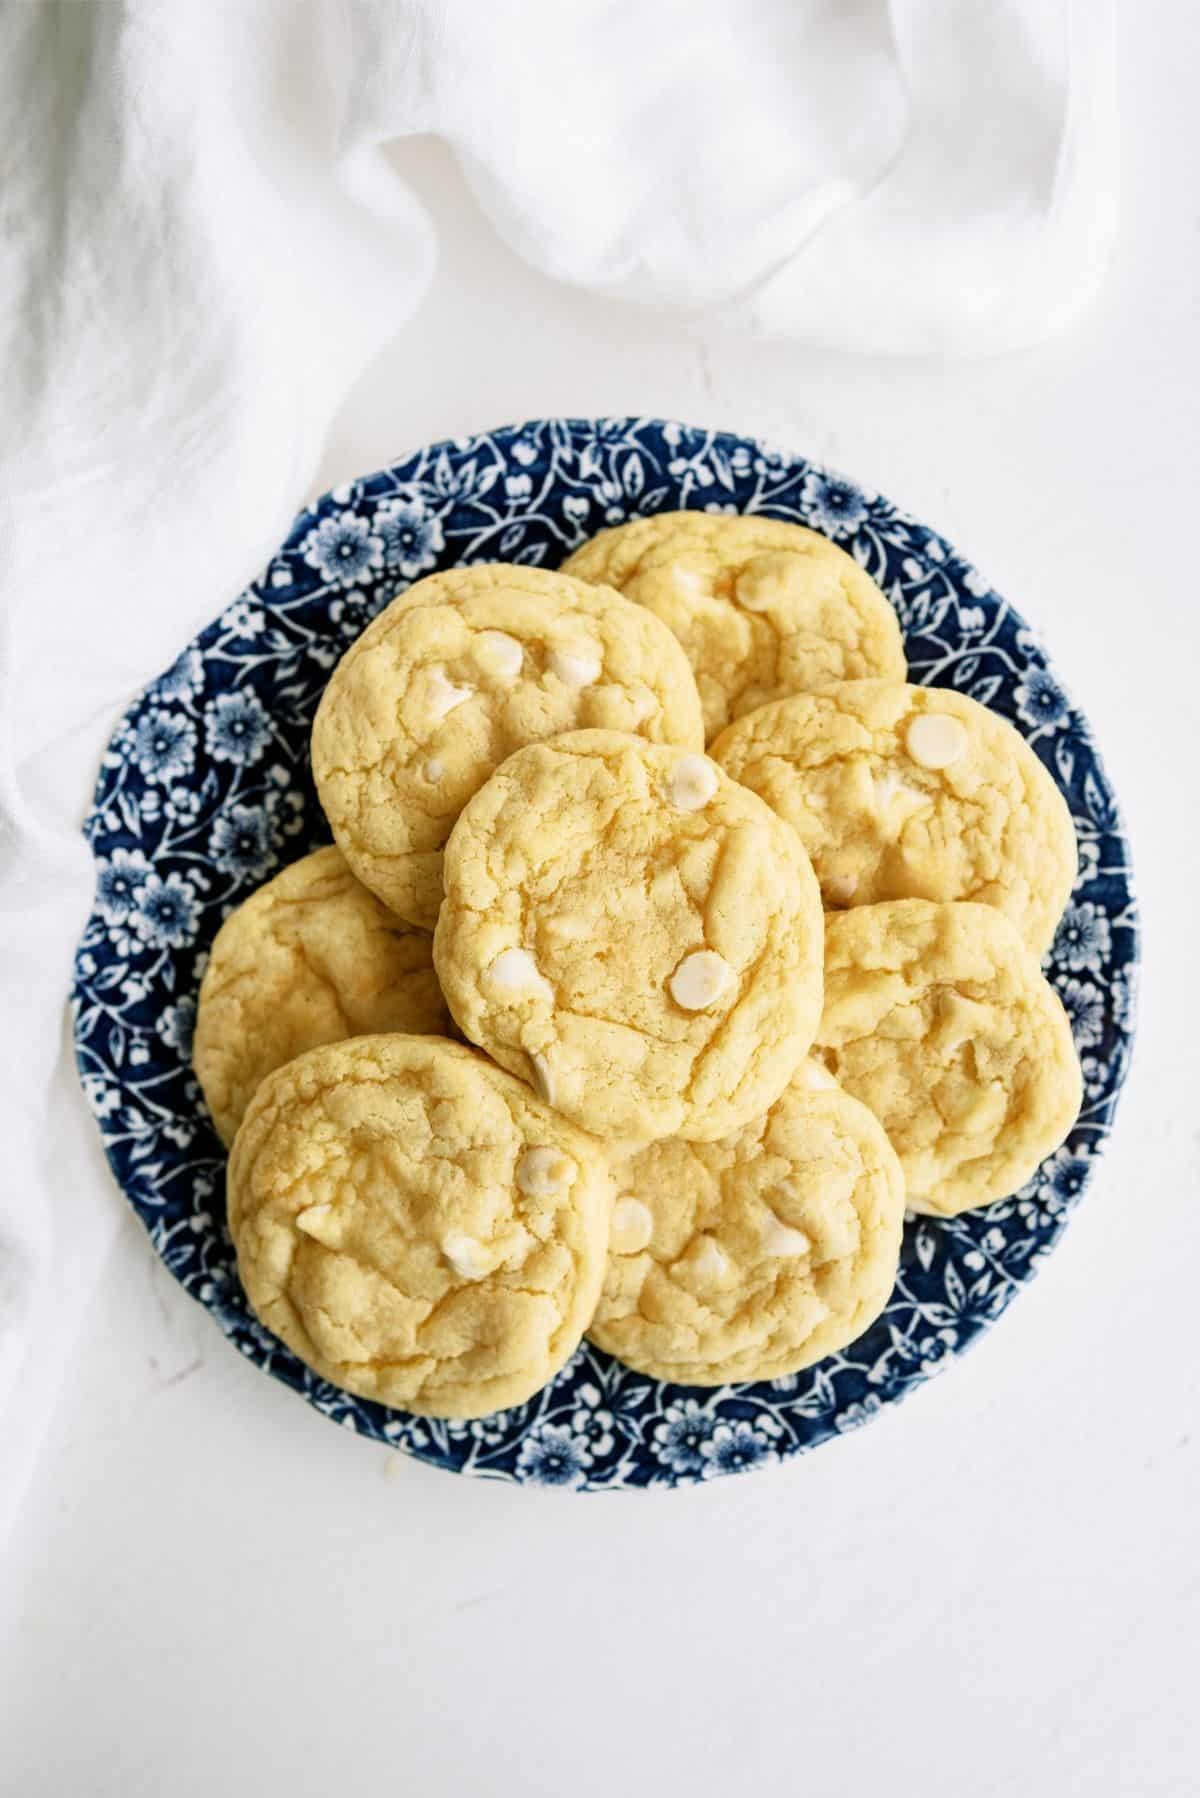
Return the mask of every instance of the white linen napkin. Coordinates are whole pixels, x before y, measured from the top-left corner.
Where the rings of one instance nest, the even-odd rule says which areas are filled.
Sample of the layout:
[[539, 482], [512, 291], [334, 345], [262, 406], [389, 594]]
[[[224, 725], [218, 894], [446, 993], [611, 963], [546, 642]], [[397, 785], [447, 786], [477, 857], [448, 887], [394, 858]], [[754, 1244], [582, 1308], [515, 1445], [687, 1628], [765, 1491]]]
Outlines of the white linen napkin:
[[81, 1105], [62, 1015], [73, 945], [91, 901], [91, 869], [78, 834], [101, 748], [120, 706], [263, 562], [303, 497], [332, 414], [360, 368], [417, 307], [434, 269], [437, 228], [381, 153], [389, 139], [434, 132], [450, 143], [482, 208], [514, 249], [552, 277], [634, 300], [684, 305], [757, 332], [870, 351], [992, 352], [1029, 343], [1066, 322], [1095, 290], [1107, 253], [1114, 208], [1111, 0], [489, 0], [206, 0], [203, 5], [127, 0], [125, 4], [6, 6], [0, 13], [0, 117], [6, 122], [5, 234], [0, 263], [0, 555], [0, 1096], [5, 1122], [0, 1208], [0, 1530], [18, 1501], [119, 1208], [102, 1175], [94, 1130]]

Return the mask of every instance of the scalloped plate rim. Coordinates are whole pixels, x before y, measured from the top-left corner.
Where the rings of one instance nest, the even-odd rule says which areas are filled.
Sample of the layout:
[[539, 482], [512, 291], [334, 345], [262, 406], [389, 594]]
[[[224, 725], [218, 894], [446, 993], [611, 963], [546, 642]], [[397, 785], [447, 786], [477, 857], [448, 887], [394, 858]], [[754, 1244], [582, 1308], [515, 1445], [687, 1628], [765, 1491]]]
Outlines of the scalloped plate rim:
[[[374, 581], [390, 591], [371, 596], [375, 607], [433, 566], [463, 559], [451, 520], [501, 487], [507, 511], [481, 529], [458, 528], [472, 560], [515, 558], [554, 564], [593, 531], [629, 515], [655, 493], [646, 480], [657, 477], [672, 509], [676, 503], [743, 508], [805, 522], [842, 542], [882, 581], [900, 612], [907, 645], [940, 642], [929, 620], [944, 600], [942, 619], [954, 608], [958, 641], [935, 672], [956, 677], [975, 658], [959, 690], [979, 692], [994, 677], [977, 673], [990, 652], [1021, 663], [1025, 692], [996, 687], [985, 701], [1016, 722], [1064, 784], [1047, 751], [1070, 746], [1068, 796], [1086, 842], [1116, 847], [1117, 865], [1101, 865], [1101, 847], [1071, 906], [1079, 905], [1104, 953], [1079, 942], [1060, 945], [1049, 970], [1065, 997], [1073, 984], [1077, 1041], [1097, 1046], [1096, 1099], [1024, 1194], [958, 1220], [918, 1220], [907, 1227], [902, 1279], [883, 1318], [847, 1351], [790, 1380], [711, 1389], [664, 1386], [622, 1368], [586, 1344], [544, 1391], [524, 1405], [473, 1425], [441, 1426], [346, 1394], [315, 1377], [246, 1313], [228, 1279], [216, 1292], [202, 1255], [232, 1254], [222, 1221], [144, 1191], [144, 1178], [111, 1120], [142, 1090], [130, 1072], [143, 1048], [156, 1072], [150, 1079], [187, 1089], [186, 1050], [145, 1049], [189, 988], [150, 1023], [115, 1024], [123, 1059], [106, 1085], [95, 1048], [100, 981], [117, 967], [135, 984], [154, 933], [181, 929], [187, 907], [217, 915], [189, 885], [202, 873], [167, 867], [138, 886], [123, 924], [97, 904], [81, 937], [72, 988], [77, 1063], [115, 1177], [175, 1279], [205, 1305], [231, 1342], [329, 1417], [431, 1464], [480, 1477], [596, 1491], [694, 1483], [788, 1460], [896, 1404], [985, 1334], [1055, 1246], [1109, 1133], [1128, 1065], [1141, 949], [1128, 838], [1085, 716], [1071, 702], [1028, 626], [939, 533], [823, 466], [758, 440], [647, 417], [537, 419], [434, 444], [338, 487], [300, 511], [280, 549], [259, 578], [188, 644], [169, 670], [145, 687], [115, 725], [85, 827], [100, 871], [111, 877], [122, 838], [135, 830], [106, 822], [113, 773], [174, 755], [184, 777], [206, 753], [206, 780], [232, 780], [212, 821], [246, 807], [238, 760], [221, 732], [238, 706], [217, 706], [222, 695], [240, 694], [246, 731], [258, 731], [254, 656], [243, 656], [244, 680], [216, 680], [203, 715], [190, 705], [207, 687], [213, 638], [222, 628], [241, 642], [275, 630], [293, 606], [323, 605], [321, 625], [277, 657], [281, 665], [328, 654], [337, 619], [351, 610], [338, 653], [367, 620], [369, 608], [354, 609]], [[161, 820], [167, 775], [133, 778], [143, 828]], [[194, 1098], [153, 1126], [159, 1142], [173, 1123], [180, 1134], [205, 1127]], [[270, 827], [275, 867], [286, 840], [294, 786], [280, 792]], [[154, 967], [195, 966], [194, 938], [163, 950]], [[171, 721], [157, 750], [136, 729], [152, 710]], [[885, 1334], [905, 1278], [908, 1329]], [[879, 1357], [869, 1370], [849, 1354], [873, 1340]], [[534, 475], [549, 457], [548, 473], [531, 514]], [[316, 839], [301, 823], [293, 837], [297, 854]], [[255, 614], [267, 620], [244, 640], [235, 635]], [[338, 578], [314, 579], [322, 554]], [[363, 573], [345, 580], [356, 554], [367, 559]], [[929, 1274], [942, 1271], [942, 1294], [930, 1296]], [[1004, 1261], [1023, 1204], [1011, 1268]], [[486, 538], [490, 553], [471, 557], [470, 545]], [[95, 952], [107, 938], [108, 961], [97, 966]], [[194, 1181], [213, 1157], [196, 1156]]]

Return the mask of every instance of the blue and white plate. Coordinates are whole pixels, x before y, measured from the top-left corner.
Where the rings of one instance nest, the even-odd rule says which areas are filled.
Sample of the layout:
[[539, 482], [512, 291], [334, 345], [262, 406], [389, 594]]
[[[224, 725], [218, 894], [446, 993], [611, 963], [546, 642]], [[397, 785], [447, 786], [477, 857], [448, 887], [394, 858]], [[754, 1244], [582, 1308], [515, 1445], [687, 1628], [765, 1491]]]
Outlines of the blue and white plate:
[[[115, 1175], [167, 1267], [242, 1352], [333, 1420], [456, 1472], [593, 1490], [693, 1482], [780, 1461], [857, 1426], [937, 1372], [996, 1321], [1056, 1242], [1107, 1137], [1130, 1052], [1138, 952], [1136, 913], [1121, 817], [1085, 719], [1069, 701], [1024, 621], [945, 540], [886, 501], [811, 463], [755, 440], [647, 419], [541, 420], [435, 446], [331, 493], [302, 515], [262, 575], [177, 657], [122, 718], [105, 755], [86, 832], [97, 863], [97, 901], [75, 958], [74, 1013], [79, 1071]], [[456, 564], [504, 559], [553, 567], [597, 528], [676, 507], [765, 515], [803, 523], [837, 540], [879, 583], [899, 612], [913, 680], [960, 689], [1014, 722], [1068, 796], [1080, 845], [1080, 877], [1047, 970], [1069, 1012], [1084, 1070], [1086, 1103], [1070, 1138], [1016, 1197], [952, 1220], [918, 1220], [907, 1226], [899, 1279], [885, 1314], [851, 1347], [797, 1376], [710, 1391], [653, 1382], [586, 1344], [550, 1386], [525, 1405], [474, 1423], [423, 1420], [353, 1397], [316, 1377], [256, 1321], [245, 1302], [224, 1220], [224, 1157], [188, 1061], [197, 990], [208, 948], [224, 915], [273, 872], [329, 838], [310, 779], [310, 721], [333, 665], [375, 612], [416, 578]]]

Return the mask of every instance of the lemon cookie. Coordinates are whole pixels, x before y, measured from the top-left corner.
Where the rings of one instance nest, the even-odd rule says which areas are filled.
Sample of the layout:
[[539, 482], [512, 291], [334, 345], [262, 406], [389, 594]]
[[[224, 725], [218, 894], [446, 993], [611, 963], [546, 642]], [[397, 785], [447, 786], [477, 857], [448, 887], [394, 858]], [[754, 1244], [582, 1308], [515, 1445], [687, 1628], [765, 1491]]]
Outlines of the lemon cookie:
[[805, 1064], [766, 1115], [719, 1142], [698, 1144], [672, 1139], [652, 1144], [613, 1166], [616, 1199], [604, 1289], [588, 1334], [598, 1346], [652, 1377], [699, 1385], [773, 1378], [796, 1372], [855, 1340], [884, 1309], [896, 1278], [903, 1226], [904, 1180], [897, 1158], [876, 1118], [813, 1063]]
[[670, 632], [655, 617], [612, 591], [534, 568], [494, 565], [447, 571], [421, 581], [387, 607], [342, 658], [320, 703], [312, 734], [312, 762], [318, 793], [337, 841], [358, 877], [400, 916], [432, 930], [441, 900], [441, 852], [458, 812], [498, 764], [521, 745], [582, 726], [629, 731], [652, 741], [700, 748], [703, 736], [698, 697], [686, 658]]
[[958, 692], [877, 681], [852, 681], [778, 702], [734, 722], [712, 746], [712, 754], [734, 778], [760, 794], [797, 830], [813, 861], [826, 907], [841, 908], [912, 896], [937, 901], [971, 900], [999, 907], [1038, 954], [1048, 947], [1076, 877], [1076, 838], [1067, 804], [1037, 755], [1006, 720]]
[[215, 938], [200, 991], [193, 1051], [194, 1068], [221, 1138], [228, 1145], [255, 1090], [265, 1076], [305, 1050], [349, 1037], [377, 1032], [442, 1033], [451, 1022], [433, 968], [430, 936], [401, 922], [353, 876], [340, 852], [332, 846], [306, 856], [269, 881], [228, 917]]
[[797, 525], [761, 517], [687, 511], [653, 515], [601, 532], [569, 557], [563, 570], [584, 579], [605, 582], [657, 614], [682, 642], [696, 676], [709, 740], [735, 718], [775, 699], [844, 679], [881, 676], [903, 681], [907, 670], [898, 618], [880, 589], [849, 555], [818, 533]]
[[826, 997], [815, 1053], [843, 1086], [876, 1114], [901, 1159], [912, 1209], [949, 1216], [1015, 1192], [1063, 1140], [1080, 1111], [1081, 1077], [1066, 1014], [1031, 953], [999, 910], [974, 903], [936, 904], [913, 898], [832, 914], [826, 918]]
[[763, 1112], [778, 1097], [810, 1044], [820, 1010], [822, 924], [819, 891], [799, 839], [759, 798], [734, 783], [709, 758], [607, 732], [579, 732], [516, 752], [464, 809], [446, 848], [444, 903], [435, 936], [433, 957], [452, 1012], [465, 1033], [583, 1127], [603, 1136], [640, 1141], [675, 1134], [701, 1140], [720, 1137]]
[[593, 1312], [602, 1279], [611, 1205], [611, 1184], [601, 1147], [536, 1100], [523, 1084], [466, 1048], [433, 1037], [362, 1037], [311, 1051], [271, 1075], [259, 1086], [235, 1141], [228, 1174], [229, 1220], [246, 1294], [259, 1318], [318, 1374], [361, 1396], [432, 1416], [472, 1417], [523, 1401], [540, 1389], [572, 1354]]

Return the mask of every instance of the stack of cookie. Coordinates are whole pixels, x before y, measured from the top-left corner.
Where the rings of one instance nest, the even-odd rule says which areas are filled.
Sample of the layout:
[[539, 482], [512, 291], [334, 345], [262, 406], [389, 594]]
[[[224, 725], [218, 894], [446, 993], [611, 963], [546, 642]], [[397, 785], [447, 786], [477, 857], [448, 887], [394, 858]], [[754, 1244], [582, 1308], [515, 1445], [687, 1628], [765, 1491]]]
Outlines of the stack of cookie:
[[243, 1281], [255, 1312], [312, 1368], [355, 1393], [429, 1415], [471, 1417], [526, 1400], [555, 1374], [584, 1335], [650, 1376], [701, 1385], [783, 1376], [847, 1345], [881, 1313], [895, 1280], [905, 1207], [946, 1215], [1010, 1194], [1064, 1137], [1079, 1109], [1080, 1081], [1066, 1018], [1038, 966], [1074, 880], [1075, 844], [1067, 808], [1042, 765], [1007, 723], [955, 692], [909, 687], [896, 615], [858, 564], [817, 534], [768, 520], [684, 512], [604, 531], [555, 574], [502, 564], [453, 570], [419, 582], [378, 616], [334, 671], [313, 726], [313, 773], [336, 843], [292, 866], [231, 915], [216, 939], [200, 995], [195, 1068], [230, 1155], [228, 1209]]

